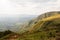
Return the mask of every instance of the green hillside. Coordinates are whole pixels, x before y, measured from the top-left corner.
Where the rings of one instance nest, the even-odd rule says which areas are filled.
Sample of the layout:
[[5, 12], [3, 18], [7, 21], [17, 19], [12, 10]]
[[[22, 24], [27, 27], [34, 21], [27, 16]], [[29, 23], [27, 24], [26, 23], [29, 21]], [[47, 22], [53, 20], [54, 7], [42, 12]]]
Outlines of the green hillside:
[[[25, 33], [20, 33], [22, 34], [18, 33], [19, 37], [18, 35], [16, 39], [13, 40], [60, 40], [60, 12], [49, 12], [44, 14], [43, 14], [37, 17], [36, 19], [29, 22], [29, 25], [27, 25], [26, 29], [28, 29], [23, 32]], [[2, 36], [2, 39], [5, 40], [7, 39], [5, 39], [6, 37], [3, 38]], [[7, 40], [12, 40], [13, 39], [9, 39]], [[7, 38], [11, 38], [10, 37], [12, 36], [8, 37]]]
[[48, 18], [46, 22], [45, 18], [44, 21], [41, 22], [41, 21], [34, 25], [33, 24], [33, 28], [30, 29], [29, 32], [27, 32], [22, 35], [23, 37], [22, 38], [20, 37], [21, 40], [53, 40], [60, 39], [59, 36], [60, 38], [60, 17], [58, 18], [54, 17], [56, 18], [52, 17], [50, 21]]

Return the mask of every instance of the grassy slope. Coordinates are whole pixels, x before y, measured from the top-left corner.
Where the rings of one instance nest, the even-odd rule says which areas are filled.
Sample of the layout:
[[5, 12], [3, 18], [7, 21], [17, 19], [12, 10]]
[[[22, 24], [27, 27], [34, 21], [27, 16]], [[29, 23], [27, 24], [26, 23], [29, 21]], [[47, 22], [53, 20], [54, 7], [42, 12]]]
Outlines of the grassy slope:
[[[43, 21], [46, 21], [45, 23], [44, 22], [41, 25], [42, 25], [41, 28], [39, 30], [41, 30], [41, 31], [36, 31], [36, 29], [40, 27], [40, 23], [41, 21], [34, 25], [33, 28], [31, 29], [31, 31], [29, 30], [29, 32], [30, 34], [26, 33], [26, 34], [23, 34], [22, 38], [20, 37], [20, 40], [55, 40], [55, 38], [57, 35], [56, 35], [56, 32], [57, 30], [54, 28], [54, 25], [57, 25], [60, 24], [60, 15], [54, 16], [53, 17], [50, 17], [43, 20]], [[52, 23], [49, 24], [49, 25], [47, 26], [48, 22], [52, 21]], [[49, 27], [52, 27], [53, 29], [49, 29]], [[44, 27], [48, 27], [46, 29]], [[42, 26], [44, 26], [43, 28]], [[31, 33], [33, 31], [33, 33]], [[36, 32], [34, 32], [35, 30]], [[57, 20], [56, 19], [57, 19]], [[47, 20], [47, 21], [46, 20]], [[54, 20], [55, 20], [55, 21]], [[58, 26], [57, 26], [58, 27]], [[41, 29], [42, 29], [42, 30]], [[44, 30], [45, 29], [45, 30]], [[46, 31], [45, 30], [46, 30]]]
[[[57, 23], [59, 23], [60, 24], [59, 22], [60, 22], [60, 20], [58, 21], [58, 19], [57, 18], [59, 18], [60, 19], [60, 16], [59, 15], [53, 16], [52, 17], [48, 17], [48, 18], [42, 20], [43, 22], [41, 23], [41, 21], [40, 21], [36, 24], [32, 26], [32, 28], [31, 29], [29, 29], [29, 32], [27, 32], [21, 35], [17, 40], [49, 40], [49, 39], [55, 40], [55, 35], [56, 35], [55, 32], [56, 32], [56, 29], [53, 29], [54, 30], [48, 28], [50, 26], [51, 27], [52, 24], [52, 28], [54, 25], [53, 25], [54, 23], [55, 22], [58, 25]], [[49, 25], [48, 25], [48, 27], [47, 27], [48, 22], [57, 19], [57, 21], [55, 21]], [[44, 27], [47, 27], [48, 29], [46, 29], [46, 31], [44, 30]], [[39, 31], [36, 31], [36, 29], [39, 29]], [[46, 21], [47, 20], [47, 22]], [[41, 28], [40, 27], [41, 26]], [[44, 26], [42, 27], [42, 26]], [[57, 21], [58, 21], [58, 22]], [[40, 29], [39, 28], [40, 28]], [[42, 30], [41, 29], [42, 29]], [[32, 33], [33, 32], [33, 33]]]

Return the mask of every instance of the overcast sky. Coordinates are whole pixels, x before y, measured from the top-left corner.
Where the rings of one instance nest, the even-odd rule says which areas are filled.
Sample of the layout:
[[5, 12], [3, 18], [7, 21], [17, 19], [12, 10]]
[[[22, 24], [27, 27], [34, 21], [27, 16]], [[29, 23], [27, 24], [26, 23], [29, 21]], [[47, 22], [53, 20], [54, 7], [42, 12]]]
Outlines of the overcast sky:
[[38, 15], [44, 13], [48, 11], [60, 11], [60, 0], [0, 0], [0, 16], [9, 16], [13, 15], [11, 16], [15, 15], [13, 16], [20, 14], [20, 15], [24, 14], [27, 15], [25, 14], [30, 15]]

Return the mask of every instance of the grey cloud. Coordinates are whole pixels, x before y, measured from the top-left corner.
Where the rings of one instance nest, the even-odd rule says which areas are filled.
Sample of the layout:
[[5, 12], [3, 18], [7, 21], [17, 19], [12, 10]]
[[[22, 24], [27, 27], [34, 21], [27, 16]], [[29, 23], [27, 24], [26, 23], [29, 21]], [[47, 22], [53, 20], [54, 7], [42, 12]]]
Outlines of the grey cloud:
[[37, 2], [35, 3], [44, 2], [54, 2], [58, 0], [9, 0], [11, 1], [20, 3], [18, 2]]
[[44, 4], [48, 2], [56, 2], [58, 0], [9, 0], [16, 3], [24, 7], [26, 6], [26, 3], [27, 5], [30, 1], [30, 5], [32, 2], [32, 4], [35, 3], [44, 3]]
[[48, 0], [33, 0], [33, 2], [38, 2], [36, 3], [41, 2], [48, 2]]
[[[28, 13], [26, 14], [30, 13], [34, 13], [32, 14], [38, 13], [39, 15], [39, 13], [49, 10], [47, 11], [54, 10], [51, 8], [55, 7], [56, 7], [56, 6], [55, 2], [59, 1], [57, 0], [9, 0], [11, 1], [19, 4], [23, 6], [24, 7], [18, 7], [16, 8], [22, 8], [22, 11], [18, 11], [22, 13]], [[32, 6], [32, 4], [33, 4], [33, 5]], [[25, 8], [25, 6], [26, 6], [26, 7]], [[58, 8], [56, 8], [56, 9], [57, 9]], [[21, 9], [19, 9], [19, 10], [20, 10]]]

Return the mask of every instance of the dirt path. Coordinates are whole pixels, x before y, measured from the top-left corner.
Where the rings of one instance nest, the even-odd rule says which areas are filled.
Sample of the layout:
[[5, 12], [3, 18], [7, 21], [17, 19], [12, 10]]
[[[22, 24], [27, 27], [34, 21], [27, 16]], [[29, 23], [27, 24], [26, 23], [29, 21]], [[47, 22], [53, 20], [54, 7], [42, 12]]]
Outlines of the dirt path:
[[18, 34], [12, 33], [14, 34], [8, 35], [10, 36], [4, 39], [6, 40], [15, 40], [19, 37], [21, 36]]

